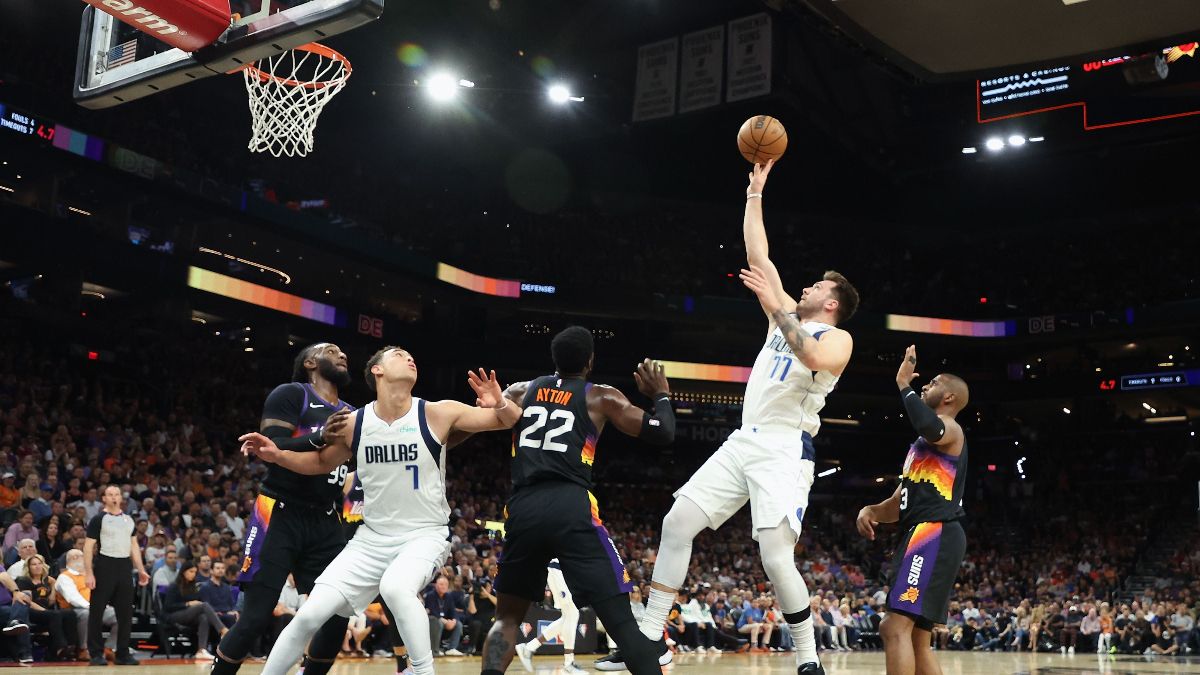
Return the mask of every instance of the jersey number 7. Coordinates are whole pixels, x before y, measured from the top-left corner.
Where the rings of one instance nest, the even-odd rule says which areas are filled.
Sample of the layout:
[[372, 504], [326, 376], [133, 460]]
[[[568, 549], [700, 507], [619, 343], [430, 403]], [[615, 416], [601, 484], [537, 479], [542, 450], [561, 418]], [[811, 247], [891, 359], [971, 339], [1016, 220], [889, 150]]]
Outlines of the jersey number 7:
[[[569, 445], [553, 440], [568, 432], [573, 427], [575, 420], [574, 412], [567, 410], [557, 410], [551, 413], [543, 406], [532, 406], [524, 409], [523, 418], [536, 418], [520, 433], [518, 446], [560, 452], [567, 452]], [[546, 428], [548, 421], [552, 423], [560, 420], [561, 423], [545, 431], [540, 439], [534, 436]]]

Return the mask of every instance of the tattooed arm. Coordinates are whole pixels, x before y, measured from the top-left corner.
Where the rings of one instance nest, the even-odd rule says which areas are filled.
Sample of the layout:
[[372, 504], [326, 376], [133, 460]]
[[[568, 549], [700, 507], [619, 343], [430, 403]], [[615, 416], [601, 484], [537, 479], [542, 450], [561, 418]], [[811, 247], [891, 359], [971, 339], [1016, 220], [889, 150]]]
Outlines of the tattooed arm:
[[741, 275], [744, 284], [756, 294], [765, 312], [780, 329], [793, 352], [806, 367], [813, 371], [828, 371], [840, 376], [849, 360], [854, 346], [849, 332], [835, 328], [815, 337], [806, 331], [797, 317], [787, 312], [782, 300], [774, 290], [773, 277], [778, 278], [773, 266], [764, 269], [752, 264], [751, 270], [742, 270]]
[[779, 309], [772, 312], [771, 317], [779, 327], [792, 350], [806, 367], [814, 371], [828, 371], [839, 375], [847, 364], [851, 355], [853, 346], [852, 338], [848, 332], [835, 328], [824, 333], [818, 338], [814, 337], [803, 328], [798, 318]]

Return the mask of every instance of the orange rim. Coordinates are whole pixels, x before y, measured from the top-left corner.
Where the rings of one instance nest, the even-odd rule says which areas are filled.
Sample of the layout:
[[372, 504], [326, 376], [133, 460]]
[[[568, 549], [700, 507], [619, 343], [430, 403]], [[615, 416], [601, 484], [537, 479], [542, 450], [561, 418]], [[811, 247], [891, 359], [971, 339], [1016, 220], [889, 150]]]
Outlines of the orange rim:
[[293, 79], [286, 79], [264, 71], [253, 64], [246, 65], [243, 69], [258, 77], [263, 82], [274, 81], [282, 86], [301, 87], [308, 89], [321, 89], [346, 82], [352, 72], [352, 66], [348, 58], [335, 50], [318, 43], [310, 43], [295, 48], [295, 49], [309, 52], [333, 60], [341, 62], [343, 69], [342, 75], [335, 79], [327, 81], [300, 81]]

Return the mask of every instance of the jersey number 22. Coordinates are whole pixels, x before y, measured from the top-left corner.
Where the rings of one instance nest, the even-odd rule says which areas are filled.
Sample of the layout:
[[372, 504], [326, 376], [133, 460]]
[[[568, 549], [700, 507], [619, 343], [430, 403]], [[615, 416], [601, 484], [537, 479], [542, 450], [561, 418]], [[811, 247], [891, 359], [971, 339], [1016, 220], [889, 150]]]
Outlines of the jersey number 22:
[[[543, 406], [532, 406], [524, 409], [523, 418], [535, 418], [519, 436], [518, 446], [560, 452], [568, 451], [568, 445], [553, 440], [566, 433], [573, 427], [575, 420], [574, 412], [567, 410], [557, 410], [551, 413]], [[540, 439], [533, 437], [539, 432], [546, 428], [548, 420], [551, 424], [561, 420], [562, 422], [545, 431]]]

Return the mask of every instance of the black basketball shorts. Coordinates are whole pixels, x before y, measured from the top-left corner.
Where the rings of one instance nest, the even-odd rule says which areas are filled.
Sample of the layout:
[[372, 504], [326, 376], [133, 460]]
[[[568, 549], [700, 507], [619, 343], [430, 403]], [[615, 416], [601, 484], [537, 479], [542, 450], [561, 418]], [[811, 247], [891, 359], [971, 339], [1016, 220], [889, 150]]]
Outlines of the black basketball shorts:
[[964, 558], [966, 545], [964, 529], [957, 521], [919, 523], [907, 532], [898, 546], [893, 563], [894, 579], [888, 597], [888, 608], [913, 618], [919, 627], [928, 630], [935, 624], [946, 624], [948, 608], [958, 571]]
[[498, 592], [538, 601], [542, 599], [547, 585], [547, 565], [552, 558], [558, 558], [563, 575], [577, 605], [581, 607], [631, 591], [632, 584], [624, 563], [601, 520], [595, 497], [581, 485], [565, 482], [549, 482], [523, 488], [513, 495], [508, 504], [504, 546], [499, 562], [499, 571], [495, 585]]
[[288, 574], [293, 574], [299, 594], [311, 593], [316, 579], [346, 545], [340, 513], [331, 506], [325, 509], [300, 501], [278, 499], [260, 494], [256, 501], [253, 514], [247, 526], [243, 565], [237, 581], [242, 584], [255, 583], [282, 590]]

